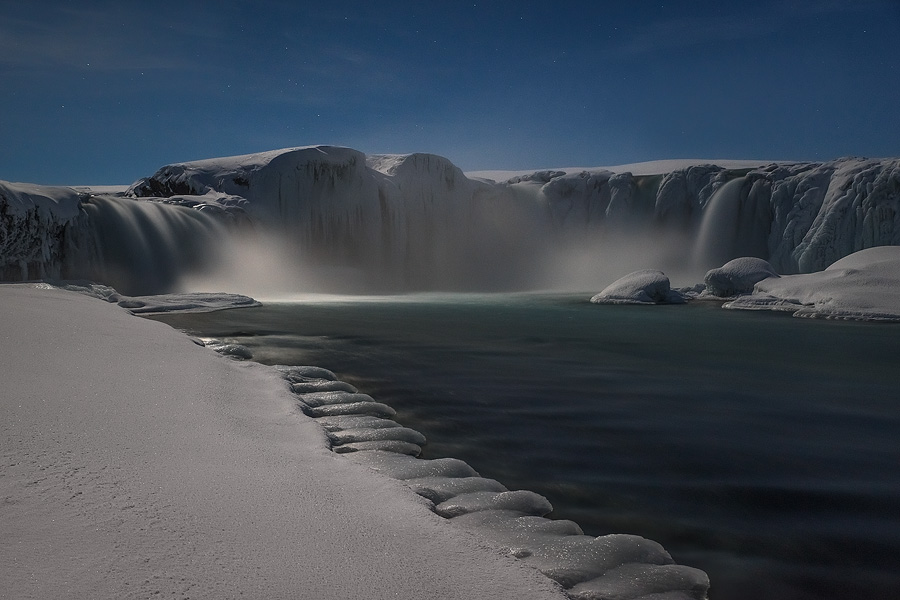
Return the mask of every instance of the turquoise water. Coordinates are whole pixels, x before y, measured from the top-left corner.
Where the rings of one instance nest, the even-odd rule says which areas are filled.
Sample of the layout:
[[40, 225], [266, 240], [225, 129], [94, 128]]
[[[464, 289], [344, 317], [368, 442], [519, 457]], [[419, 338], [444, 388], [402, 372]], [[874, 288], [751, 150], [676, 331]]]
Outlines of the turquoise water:
[[712, 600], [900, 599], [900, 330], [897, 326], [793, 319], [782, 314], [729, 312], [712, 305], [641, 307], [591, 305], [584, 295], [437, 295], [379, 298], [331, 298], [214, 313], [158, 317], [197, 335], [223, 338], [249, 346], [259, 362], [322, 365], [399, 412], [398, 421], [427, 435], [426, 457], [454, 456], [514, 489], [530, 489], [549, 497], [556, 517], [574, 519], [590, 534], [635, 533], [661, 542], [678, 562], [701, 568], [710, 573]]

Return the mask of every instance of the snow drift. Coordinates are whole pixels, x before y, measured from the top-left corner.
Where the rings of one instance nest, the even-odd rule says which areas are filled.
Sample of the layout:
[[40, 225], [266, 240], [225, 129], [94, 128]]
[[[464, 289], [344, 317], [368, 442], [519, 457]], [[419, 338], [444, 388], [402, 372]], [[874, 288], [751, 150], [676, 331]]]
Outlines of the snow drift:
[[789, 312], [798, 317], [844, 320], [885, 321], [900, 322], [900, 247], [893, 246], [871, 248], [857, 252], [837, 261], [821, 272], [764, 278], [754, 285], [751, 293], [741, 296], [725, 304], [726, 308], [748, 310], [771, 310]]
[[[0, 184], [0, 266], [4, 280], [61, 276], [94, 278], [136, 295], [189, 287], [184, 278], [191, 272], [208, 272], [245, 252], [248, 240], [259, 244], [258, 266], [276, 254], [284, 258], [269, 274], [305, 292], [314, 287], [313, 270], [333, 274], [324, 287], [353, 283], [357, 291], [458, 290], [514, 290], [556, 287], [601, 289], [625, 272], [658, 267], [674, 274], [695, 276], [736, 257], [764, 258], [780, 274], [812, 273], [855, 251], [876, 246], [900, 244], [900, 159], [847, 158], [821, 163], [686, 161], [587, 169], [564, 169], [468, 177], [444, 157], [426, 154], [368, 156], [349, 148], [314, 146], [169, 165], [131, 185], [125, 198], [68, 189]], [[245, 275], [239, 274], [224, 272], [234, 283]]]

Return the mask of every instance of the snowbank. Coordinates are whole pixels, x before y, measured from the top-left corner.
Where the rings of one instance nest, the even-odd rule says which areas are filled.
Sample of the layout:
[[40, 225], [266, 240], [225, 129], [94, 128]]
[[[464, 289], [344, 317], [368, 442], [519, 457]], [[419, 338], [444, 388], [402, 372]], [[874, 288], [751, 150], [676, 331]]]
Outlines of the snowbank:
[[900, 321], [900, 246], [885, 246], [863, 250], [837, 261], [821, 272], [764, 279], [756, 284], [752, 294], [739, 297], [723, 306], [730, 309], [787, 311], [798, 317], [875, 321]]
[[670, 280], [663, 272], [655, 270], [641, 270], [629, 274], [619, 279], [591, 298], [591, 303], [602, 304], [678, 304], [686, 302], [684, 296], [677, 291], [670, 289]]
[[536, 571], [476, 541], [471, 534], [450, 526], [428, 508], [428, 502], [392, 481], [329, 451], [324, 430], [297, 411], [285, 382], [264, 366], [226, 360], [160, 323], [135, 318], [117, 306], [71, 292], [18, 285], [0, 286], [0, 304], [6, 317], [0, 323], [4, 389], [0, 403], [0, 451], [5, 459], [0, 474], [0, 589], [10, 598], [125, 598], [170, 597], [227, 598], [508, 598], [565, 598], [558, 586]]

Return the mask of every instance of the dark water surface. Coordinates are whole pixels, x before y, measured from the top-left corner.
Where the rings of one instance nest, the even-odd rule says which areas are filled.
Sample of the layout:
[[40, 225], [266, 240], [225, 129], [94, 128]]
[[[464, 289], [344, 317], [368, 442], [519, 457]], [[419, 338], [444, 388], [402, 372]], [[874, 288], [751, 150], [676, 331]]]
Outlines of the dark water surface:
[[259, 308], [157, 318], [197, 335], [224, 338], [250, 347], [259, 362], [324, 366], [399, 412], [396, 420], [427, 435], [426, 457], [457, 457], [513, 489], [529, 489], [547, 496], [555, 507], [554, 516], [576, 520], [588, 534], [635, 533], [661, 542], [679, 563], [699, 567], [710, 573], [712, 600], [900, 599], [900, 327], [888, 325], [800, 320], [777, 314], [733, 312], [709, 305], [642, 307], [590, 305], [587, 295], [412, 296], [264, 305]]

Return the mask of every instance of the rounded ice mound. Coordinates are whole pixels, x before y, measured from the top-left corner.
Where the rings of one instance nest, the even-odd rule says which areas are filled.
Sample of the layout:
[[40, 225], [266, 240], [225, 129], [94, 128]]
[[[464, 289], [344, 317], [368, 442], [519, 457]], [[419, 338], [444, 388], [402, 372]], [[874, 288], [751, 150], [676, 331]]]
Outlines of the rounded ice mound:
[[656, 270], [639, 270], [631, 273], [619, 279], [591, 298], [591, 303], [604, 304], [678, 304], [686, 302], [684, 296], [670, 287], [670, 280], [663, 272]]
[[552, 506], [546, 498], [536, 493], [524, 490], [499, 492], [479, 491], [460, 494], [437, 505], [434, 510], [443, 517], [450, 518], [473, 512], [488, 510], [507, 510], [516, 511], [524, 515], [544, 516], [553, 511]]
[[280, 372], [284, 378], [293, 383], [298, 383], [307, 381], [310, 379], [322, 379], [334, 381], [338, 379], [335, 373], [327, 369], [315, 366], [303, 365], [298, 366], [292, 365], [274, 365], [273, 368]]
[[575, 585], [567, 594], [574, 600], [605, 600], [611, 598], [650, 598], [686, 600], [705, 600], [710, 583], [707, 574], [700, 570], [682, 565], [670, 564], [665, 565], [634, 563], [628, 563], [607, 572], [597, 578]]
[[240, 360], [249, 360], [253, 358], [251, 350], [245, 346], [238, 344], [223, 342], [215, 340], [205, 342], [205, 346], [223, 355]]
[[771, 277], [780, 277], [769, 262], [759, 258], [751, 257], [742, 257], [730, 261], [721, 267], [708, 271], [704, 280], [707, 294], [719, 297], [727, 297], [752, 293], [756, 283]]
[[507, 492], [507, 488], [497, 481], [493, 479], [478, 477], [460, 477], [456, 478], [436, 477], [424, 477], [405, 481], [407, 485], [417, 494], [430, 500], [437, 505], [465, 493], [484, 491], [489, 492]]
[[291, 388], [294, 393], [300, 394], [324, 391], [343, 391], [353, 393], [358, 392], [357, 388], [343, 381], [335, 381], [324, 379], [307, 379], [307, 380], [290, 384]]

